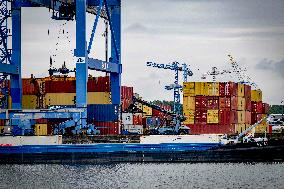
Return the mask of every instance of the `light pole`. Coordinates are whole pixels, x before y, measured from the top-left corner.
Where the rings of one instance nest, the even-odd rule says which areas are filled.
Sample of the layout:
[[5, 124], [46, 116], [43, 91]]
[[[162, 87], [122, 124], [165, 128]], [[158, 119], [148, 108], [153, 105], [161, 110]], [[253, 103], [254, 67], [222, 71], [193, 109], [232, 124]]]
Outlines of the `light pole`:
[[283, 104], [284, 100], [281, 101], [282, 113], [282, 121], [284, 121], [283, 114], [284, 114], [283, 109], [284, 111]]

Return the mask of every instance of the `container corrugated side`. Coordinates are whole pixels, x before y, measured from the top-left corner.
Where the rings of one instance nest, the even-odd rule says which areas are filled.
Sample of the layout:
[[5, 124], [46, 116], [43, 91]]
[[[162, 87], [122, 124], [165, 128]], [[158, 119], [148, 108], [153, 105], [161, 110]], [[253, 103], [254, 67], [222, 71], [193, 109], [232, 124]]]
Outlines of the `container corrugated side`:
[[194, 110], [190, 110], [186, 112], [184, 112], [184, 116], [186, 120], [182, 123], [184, 124], [194, 124], [195, 120], [195, 111]]
[[183, 108], [184, 112], [191, 110], [195, 110], [195, 97], [188, 96], [184, 96], [183, 99]]
[[116, 135], [120, 134], [120, 127], [118, 122], [94, 122], [96, 129], [98, 129], [99, 130], [101, 135]]
[[195, 82], [195, 96], [201, 95], [202, 96], [208, 96], [208, 86], [207, 82]]
[[87, 100], [88, 104], [111, 104], [111, 96], [109, 92], [88, 92], [87, 96]]
[[76, 97], [76, 93], [48, 93], [45, 95], [45, 99], [44, 101], [46, 106], [61, 105], [75, 105]]
[[245, 110], [246, 105], [245, 100], [245, 98], [243, 97], [238, 96], [237, 99], [238, 106], [237, 110]]
[[235, 132], [239, 134], [240, 133], [241, 133], [246, 130], [246, 124], [240, 123], [238, 124], [236, 124], [235, 127]]
[[207, 122], [207, 110], [203, 109], [196, 109], [195, 112], [195, 123], [200, 124], [206, 124]]
[[210, 109], [219, 109], [219, 97], [211, 96], [205, 98], [207, 98], [207, 108]]
[[217, 123], [215, 124], [219, 123], [219, 110], [207, 110], [207, 122], [208, 124], [212, 124]]
[[195, 96], [195, 83], [193, 82], [184, 82], [183, 85], [183, 95], [186, 96]]
[[228, 109], [220, 109], [219, 112], [219, 124], [222, 125], [226, 125], [230, 124], [230, 110]]
[[118, 114], [119, 106], [117, 105], [109, 104], [105, 105], [97, 104], [92, 104], [94, 105], [89, 105], [87, 106], [88, 116], [87, 114], [88, 119], [87, 119], [89, 123], [93, 123], [93, 121], [97, 121], [108, 122], [117, 121], [118, 119]]
[[35, 95], [23, 95], [22, 98], [22, 108], [25, 109], [36, 109], [37, 107], [37, 96]]
[[262, 101], [262, 91], [260, 90], [251, 90], [251, 101], [259, 102]]
[[240, 97], [244, 97], [245, 93], [245, 91], [244, 84], [242, 84], [238, 83], [238, 92], [237, 96]]
[[219, 97], [219, 109], [230, 109], [231, 107], [231, 98], [229, 97]]
[[246, 114], [245, 116], [245, 111], [237, 111], [238, 115], [238, 124], [244, 124], [245, 122], [245, 118]]
[[47, 134], [47, 124], [35, 124], [35, 135], [38, 136], [46, 136]]
[[209, 82], [206, 84], [208, 85], [207, 88], [208, 90], [207, 95], [210, 96], [219, 96], [219, 82], [211, 82], [213, 83]]

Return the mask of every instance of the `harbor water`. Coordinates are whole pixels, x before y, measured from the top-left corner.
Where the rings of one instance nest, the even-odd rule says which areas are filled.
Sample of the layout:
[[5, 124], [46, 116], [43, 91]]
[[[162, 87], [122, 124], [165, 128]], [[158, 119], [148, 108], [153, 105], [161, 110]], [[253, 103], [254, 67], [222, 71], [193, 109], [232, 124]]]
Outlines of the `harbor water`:
[[118, 164], [77, 165], [46, 165], [42, 164], [36, 165], [0, 165], [0, 188], [100, 188], [104, 189], [113, 188], [120, 188], [124, 189], [129, 188], [133, 189], [138, 188], [144, 189], [159, 188], [215, 188], [270, 188], [284, 188], [284, 163], [120, 163]]

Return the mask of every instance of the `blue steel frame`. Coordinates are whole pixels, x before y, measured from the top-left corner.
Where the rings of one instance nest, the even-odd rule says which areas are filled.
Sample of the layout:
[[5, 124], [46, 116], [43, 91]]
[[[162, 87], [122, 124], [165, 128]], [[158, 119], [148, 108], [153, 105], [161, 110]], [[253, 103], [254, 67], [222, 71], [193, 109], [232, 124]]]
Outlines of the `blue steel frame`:
[[[88, 69], [91, 69], [110, 73], [111, 87], [112, 104], [120, 105], [120, 94], [122, 66], [121, 65], [121, 0], [75, 0], [70, 2], [76, 4], [76, 48], [74, 51], [74, 55], [76, 58], [76, 107], [84, 109], [84, 113], [82, 114], [81, 125], [86, 126], [87, 110], [87, 85]], [[5, 64], [0, 61], [0, 73], [10, 74], [11, 84], [12, 109], [22, 109], [22, 93], [21, 70], [21, 7], [37, 7], [41, 6], [50, 8], [51, 0], [32, 0], [28, 1], [24, 0], [15, 0], [11, 2], [12, 30], [12, 55], [10, 64]], [[111, 33], [111, 56], [108, 62], [87, 57], [90, 51], [95, 31], [102, 5], [104, 5], [108, 17]], [[99, 7], [92, 34], [89, 46], [87, 50], [86, 33], [86, 20], [87, 6], [94, 7]], [[53, 8], [58, 10], [61, 3], [59, 0]], [[4, 12], [0, 12], [1, 16]]]

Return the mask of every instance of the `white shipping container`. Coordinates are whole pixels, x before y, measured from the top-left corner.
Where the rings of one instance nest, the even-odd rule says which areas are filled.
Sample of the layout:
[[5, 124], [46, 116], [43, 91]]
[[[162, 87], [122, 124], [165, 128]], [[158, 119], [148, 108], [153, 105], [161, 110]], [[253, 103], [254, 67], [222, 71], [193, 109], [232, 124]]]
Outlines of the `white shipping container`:
[[122, 113], [122, 124], [127, 125], [132, 125], [133, 123], [133, 114], [131, 113]]
[[130, 132], [130, 133], [134, 133], [143, 134], [143, 125], [124, 125], [124, 130]]
[[56, 135], [52, 136], [0, 136], [0, 145], [9, 145], [13, 146], [30, 145], [61, 145], [62, 143], [62, 136], [60, 135]]
[[212, 134], [202, 134], [200, 135], [157, 135], [141, 136], [140, 139], [140, 143], [143, 144], [152, 144], [171, 143], [196, 143], [200, 144], [205, 143], [212, 143], [216, 144], [221, 143], [221, 139], [222, 135]]

